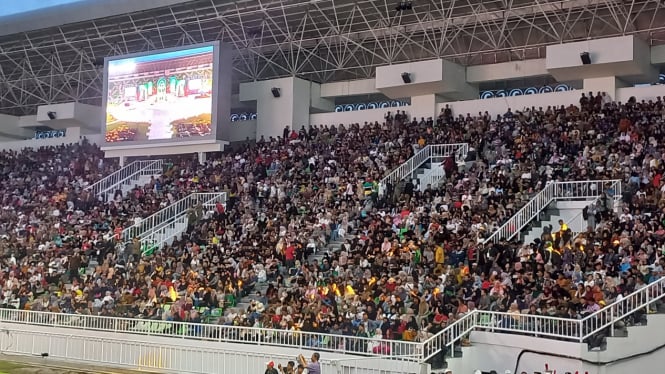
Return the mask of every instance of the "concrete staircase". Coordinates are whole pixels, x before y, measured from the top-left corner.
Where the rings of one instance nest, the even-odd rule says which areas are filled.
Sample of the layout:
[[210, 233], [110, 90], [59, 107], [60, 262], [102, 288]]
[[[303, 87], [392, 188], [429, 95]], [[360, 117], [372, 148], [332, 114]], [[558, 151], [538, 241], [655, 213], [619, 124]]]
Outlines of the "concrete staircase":
[[[557, 215], [556, 224], [553, 228], [558, 229], [558, 219], [563, 219], [575, 234], [586, 230], [585, 221], [581, 219], [581, 213], [584, 207], [602, 198], [603, 194], [607, 194], [615, 209], [620, 205], [621, 197], [621, 180], [590, 180], [588, 181], [555, 182], [549, 183], [505, 223], [484, 240], [484, 244], [497, 243], [502, 239], [510, 240], [517, 236], [521, 239], [531, 240], [534, 236], [529, 236], [534, 226], [539, 227], [537, 222], [553, 220]], [[535, 237], [540, 236], [541, 230], [535, 230]]]
[[584, 208], [596, 203], [598, 198], [593, 199], [584, 199], [573, 201], [559, 200], [555, 200], [551, 202], [526, 226], [521, 230], [519, 238], [526, 244], [532, 243], [535, 239], [540, 238], [544, 227], [551, 226], [553, 231], [558, 231], [560, 228], [559, 220], [565, 222], [574, 235], [578, 233], [586, 231], [589, 223], [584, 218], [582, 213]]
[[129, 179], [116, 186], [115, 190], [108, 190], [105, 196], [106, 201], [110, 201], [114, 199], [115, 194], [119, 189], [122, 193], [123, 198], [124, 197], [137, 186], [142, 187], [149, 183], [153, 176], [149, 175], [141, 175], [134, 179]]
[[427, 189], [428, 185], [433, 189], [437, 187], [442, 181], [445, 181], [445, 172], [443, 168], [443, 164], [440, 162], [430, 162], [428, 161], [415, 170], [413, 174], [413, 179], [412, 181], [419, 191], [423, 192]]
[[135, 161], [129, 164], [86, 188], [86, 190], [91, 191], [94, 195], [101, 196], [108, 201], [112, 199], [114, 194], [117, 190], [121, 190], [125, 194], [135, 187], [135, 185], [142, 185], [147, 184], [151, 177], [155, 177], [160, 176], [163, 172], [163, 160], [142, 160], [140, 161]]
[[[555, 342], [566, 345], [577, 344], [582, 344], [580, 359], [592, 362], [610, 362], [635, 355], [643, 354], [660, 346], [665, 342], [665, 337], [661, 334], [654, 334], [654, 331], [665, 331], [665, 302], [662, 298], [651, 305], [652, 313], [644, 313], [639, 316], [633, 315], [618, 321], [613, 325], [611, 333], [609, 328], [595, 339], [589, 339], [584, 343], [563, 342], [547, 338], [535, 338], [544, 340], [543, 345], [548, 346]], [[450, 368], [453, 373], [471, 373], [478, 369], [487, 372], [494, 370], [502, 374], [505, 370], [513, 370], [516, 366], [515, 358], [511, 356], [510, 361], [501, 362], [506, 367], [483, 367], [485, 361], [476, 359], [488, 355], [487, 350], [502, 340], [517, 341], [516, 335], [497, 332], [479, 331], [474, 331], [469, 334], [470, 345], [464, 346], [458, 343], [446, 353], [443, 367], [433, 367], [432, 373], [443, 373]], [[518, 373], [525, 370], [530, 368], [518, 368]], [[521, 350], [535, 349], [535, 347], [525, 347]], [[553, 359], [548, 362], [556, 361]]]
[[174, 236], [179, 235], [187, 229], [187, 216], [190, 209], [194, 209], [201, 204], [204, 214], [209, 211], [214, 210], [217, 203], [226, 204], [226, 193], [193, 193], [178, 201], [145, 218], [138, 223], [123, 230], [121, 239], [125, 242], [130, 241], [136, 237], [140, 238], [143, 244], [148, 243], [155, 245], [160, 246], [172, 239]]
[[560, 227], [558, 221], [563, 218], [561, 212], [557, 207], [556, 200], [548, 205], [545, 209], [540, 212], [539, 216], [523, 229], [520, 234], [520, 240], [526, 244], [532, 243], [535, 239], [539, 238], [543, 232], [543, 228], [550, 226], [552, 227], [552, 231], [557, 231]]
[[[454, 157], [456, 164], [464, 164], [469, 154], [469, 147], [467, 143], [459, 143], [455, 144], [444, 144], [428, 145], [421, 149], [413, 156], [402, 164], [397, 167], [380, 181], [379, 186], [379, 194], [382, 195], [386, 192], [389, 184], [395, 186], [402, 180], [417, 178], [418, 172], [422, 175], [426, 174], [425, 169], [432, 169], [432, 164], [440, 164], [446, 157]], [[428, 185], [426, 181], [422, 187], [424, 189]], [[442, 178], [437, 177], [437, 181]]]

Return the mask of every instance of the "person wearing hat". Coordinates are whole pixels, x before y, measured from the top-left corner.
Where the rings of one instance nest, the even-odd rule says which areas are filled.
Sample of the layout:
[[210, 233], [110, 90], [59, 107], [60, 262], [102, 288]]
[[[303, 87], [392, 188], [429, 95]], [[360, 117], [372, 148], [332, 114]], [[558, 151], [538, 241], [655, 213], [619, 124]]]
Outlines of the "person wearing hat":
[[265, 374], [279, 374], [277, 370], [275, 367], [274, 361], [270, 361], [266, 363], [266, 369], [264, 373]]

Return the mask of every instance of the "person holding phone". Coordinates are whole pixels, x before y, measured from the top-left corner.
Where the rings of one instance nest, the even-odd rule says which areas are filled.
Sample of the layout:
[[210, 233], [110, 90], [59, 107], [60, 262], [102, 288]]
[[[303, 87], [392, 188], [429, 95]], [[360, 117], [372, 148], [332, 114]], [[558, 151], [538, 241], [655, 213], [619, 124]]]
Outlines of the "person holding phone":
[[307, 363], [307, 361], [303, 355], [299, 355], [298, 360], [302, 366], [303, 365], [307, 370], [307, 374], [321, 374], [321, 370], [319, 361], [320, 357], [319, 353], [314, 352], [312, 355], [309, 363]]

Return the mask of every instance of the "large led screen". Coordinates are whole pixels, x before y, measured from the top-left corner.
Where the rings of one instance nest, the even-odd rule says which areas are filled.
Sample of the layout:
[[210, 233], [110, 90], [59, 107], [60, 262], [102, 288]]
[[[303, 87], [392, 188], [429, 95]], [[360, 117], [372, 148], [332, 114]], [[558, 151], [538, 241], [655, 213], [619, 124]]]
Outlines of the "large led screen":
[[193, 48], [134, 57], [126, 57], [107, 61], [105, 111], [105, 138], [107, 143], [162, 141], [172, 139], [190, 140], [213, 136], [213, 131], [215, 124], [213, 113], [215, 46], [210, 45]]

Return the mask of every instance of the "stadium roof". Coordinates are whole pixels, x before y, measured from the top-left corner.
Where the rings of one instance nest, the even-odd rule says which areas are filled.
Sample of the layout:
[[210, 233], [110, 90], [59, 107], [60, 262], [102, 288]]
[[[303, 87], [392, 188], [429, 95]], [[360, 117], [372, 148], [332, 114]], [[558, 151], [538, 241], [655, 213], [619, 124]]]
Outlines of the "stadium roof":
[[249, 81], [288, 76], [298, 76], [320, 82], [373, 77], [375, 66], [436, 58], [447, 58], [465, 65], [482, 64], [544, 57], [545, 45], [594, 38], [634, 34], [654, 45], [665, 43], [664, 4], [658, 0], [570, 0], [560, 1], [538, 0], [412, 0], [412, 9], [396, 11], [399, 0], [267, 0], [253, 1], [195, 0], [163, 7], [0, 36], [0, 112], [19, 115], [34, 113], [38, 105], [72, 101], [99, 104], [102, 96], [101, 69], [103, 57], [220, 40], [235, 46], [234, 60], [235, 82]]

